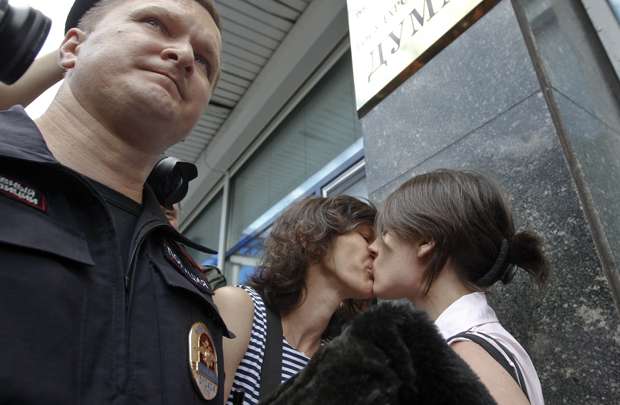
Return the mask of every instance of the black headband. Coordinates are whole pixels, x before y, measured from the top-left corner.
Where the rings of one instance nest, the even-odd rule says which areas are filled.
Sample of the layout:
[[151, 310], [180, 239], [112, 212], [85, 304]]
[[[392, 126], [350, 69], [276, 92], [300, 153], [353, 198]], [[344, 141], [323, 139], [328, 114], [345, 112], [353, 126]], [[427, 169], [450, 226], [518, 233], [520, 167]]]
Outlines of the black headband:
[[476, 284], [481, 287], [486, 287], [490, 286], [500, 279], [505, 285], [512, 280], [512, 267], [508, 261], [509, 243], [507, 239], [502, 239], [500, 250], [495, 262], [489, 271], [476, 281]]

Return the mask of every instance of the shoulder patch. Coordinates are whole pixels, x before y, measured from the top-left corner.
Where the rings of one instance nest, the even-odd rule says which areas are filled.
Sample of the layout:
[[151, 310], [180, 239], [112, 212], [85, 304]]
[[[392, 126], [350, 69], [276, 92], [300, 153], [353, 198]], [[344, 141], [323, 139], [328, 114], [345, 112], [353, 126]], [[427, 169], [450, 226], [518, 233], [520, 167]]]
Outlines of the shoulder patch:
[[4, 195], [12, 199], [32, 207], [38, 210], [47, 213], [47, 202], [44, 194], [40, 191], [28, 185], [20, 180], [16, 180], [7, 176], [0, 174], [0, 194]]
[[[172, 264], [175, 269], [193, 284], [202, 291], [212, 296], [213, 291], [207, 281], [202, 276], [198, 269], [196, 269], [192, 266], [187, 265], [183, 255], [178, 253], [178, 246], [172, 242], [165, 241], [163, 245], [164, 255], [168, 261]], [[173, 248], [174, 245], [177, 249]]]

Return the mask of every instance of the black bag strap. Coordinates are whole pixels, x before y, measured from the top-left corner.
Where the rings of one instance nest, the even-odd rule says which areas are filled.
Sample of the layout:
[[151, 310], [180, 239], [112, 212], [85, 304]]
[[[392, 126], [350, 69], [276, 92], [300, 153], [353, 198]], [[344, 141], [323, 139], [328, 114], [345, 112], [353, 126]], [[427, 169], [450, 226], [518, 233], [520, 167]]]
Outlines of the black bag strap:
[[243, 391], [238, 391], [232, 390], [231, 393], [232, 397], [231, 402], [234, 405], [243, 405], [245, 394]]
[[[260, 387], [260, 394], [259, 401], [263, 400], [277, 389], [281, 383], [282, 365], [282, 351], [283, 333], [281, 320], [279, 316], [265, 304], [267, 318], [266, 339], [265, 348], [261, 370]], [[264, 298], [261, 293], [261, 297], [265, 303]]]
[[[499, 364], [509, 373], [522, 390], [529, 402], [530, 401], [523, 375], [516, 360], [510, 351], [496, 339], [488, 335], [481, 332], [472, 333], [470, 332], [463, 332], [448, 338], [448, 343], [450, 343], [457, 338], [463, 338], [471, 341], [477, 344], [481, 347]], [[487, 340], [493, 341], [503, 351], [505, 355], [504, 355]], [[507, 359], [507, 356], [511, 360], [515, 367], [511, 366]]]

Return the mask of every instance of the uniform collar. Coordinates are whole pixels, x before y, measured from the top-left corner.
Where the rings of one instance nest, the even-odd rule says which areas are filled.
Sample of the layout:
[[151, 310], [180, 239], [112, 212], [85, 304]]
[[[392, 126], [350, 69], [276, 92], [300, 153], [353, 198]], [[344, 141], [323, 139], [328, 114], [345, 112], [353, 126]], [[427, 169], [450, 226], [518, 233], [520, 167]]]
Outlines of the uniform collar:
[[195, 249], [208, 254], [216, 254], [216, 251], [194, 242], [189, 239], [172, 227], [169, 223], [160, 205], [154, 192], [148, 184], [145, 184], [143, 192], [143, 216], [139, 221], [155, 221], [165, 225], [170, 239], [174, 240]]
[[487, 323], [498, 322], [498, 319], [493, 309], [488, 305], [487, 301], [486, 294], [481, 292], [466, 294], [455, 301], [447, 308], [446, 308], [436, 320], [435, 323], [443, 337], [447, 339], [459, 333], [469, 330], [474, 327]]
[[[47, 146], [39, 129], [33, 120], [28, 116], [23, 107], [18, 105], [4, 111], [0, 111], [0, 156], [40, 163], [50, 163], [59, 164]], [[191, 241], [170, 226], [165, 216], [153, 191], [149, 186], [145, 184], [143, 195], [143, 201], [144, 207], [142, 221], [155, 221], [168, 226], [171, 238], [185, 245], [206, 253], [213, 254], [218, 252]]]
[[8, 110], [0, 111], [0, 155], [7, 157], [23, 160], [42, 163], [58, 163], [48, 148], [41, 133], [33, 120], [28, 116], [23, 107], [19, 106], [14, 106]]

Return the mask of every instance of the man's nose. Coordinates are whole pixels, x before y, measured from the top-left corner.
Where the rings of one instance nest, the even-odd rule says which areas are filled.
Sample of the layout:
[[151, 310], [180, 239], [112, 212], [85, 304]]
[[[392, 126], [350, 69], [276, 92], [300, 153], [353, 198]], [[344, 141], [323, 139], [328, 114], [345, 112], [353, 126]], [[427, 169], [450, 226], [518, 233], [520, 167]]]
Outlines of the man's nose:
[[179, 69], [182, 69], [185, 74], [189, 76], [193, 73], [194, 69], [194, 54], [193, 49], [190, 44], [183, 42], [179, 42], [175, 44], [166, 48], [162, 52], [162, 58], [167, 61], [170, 61], [176, 64]]

